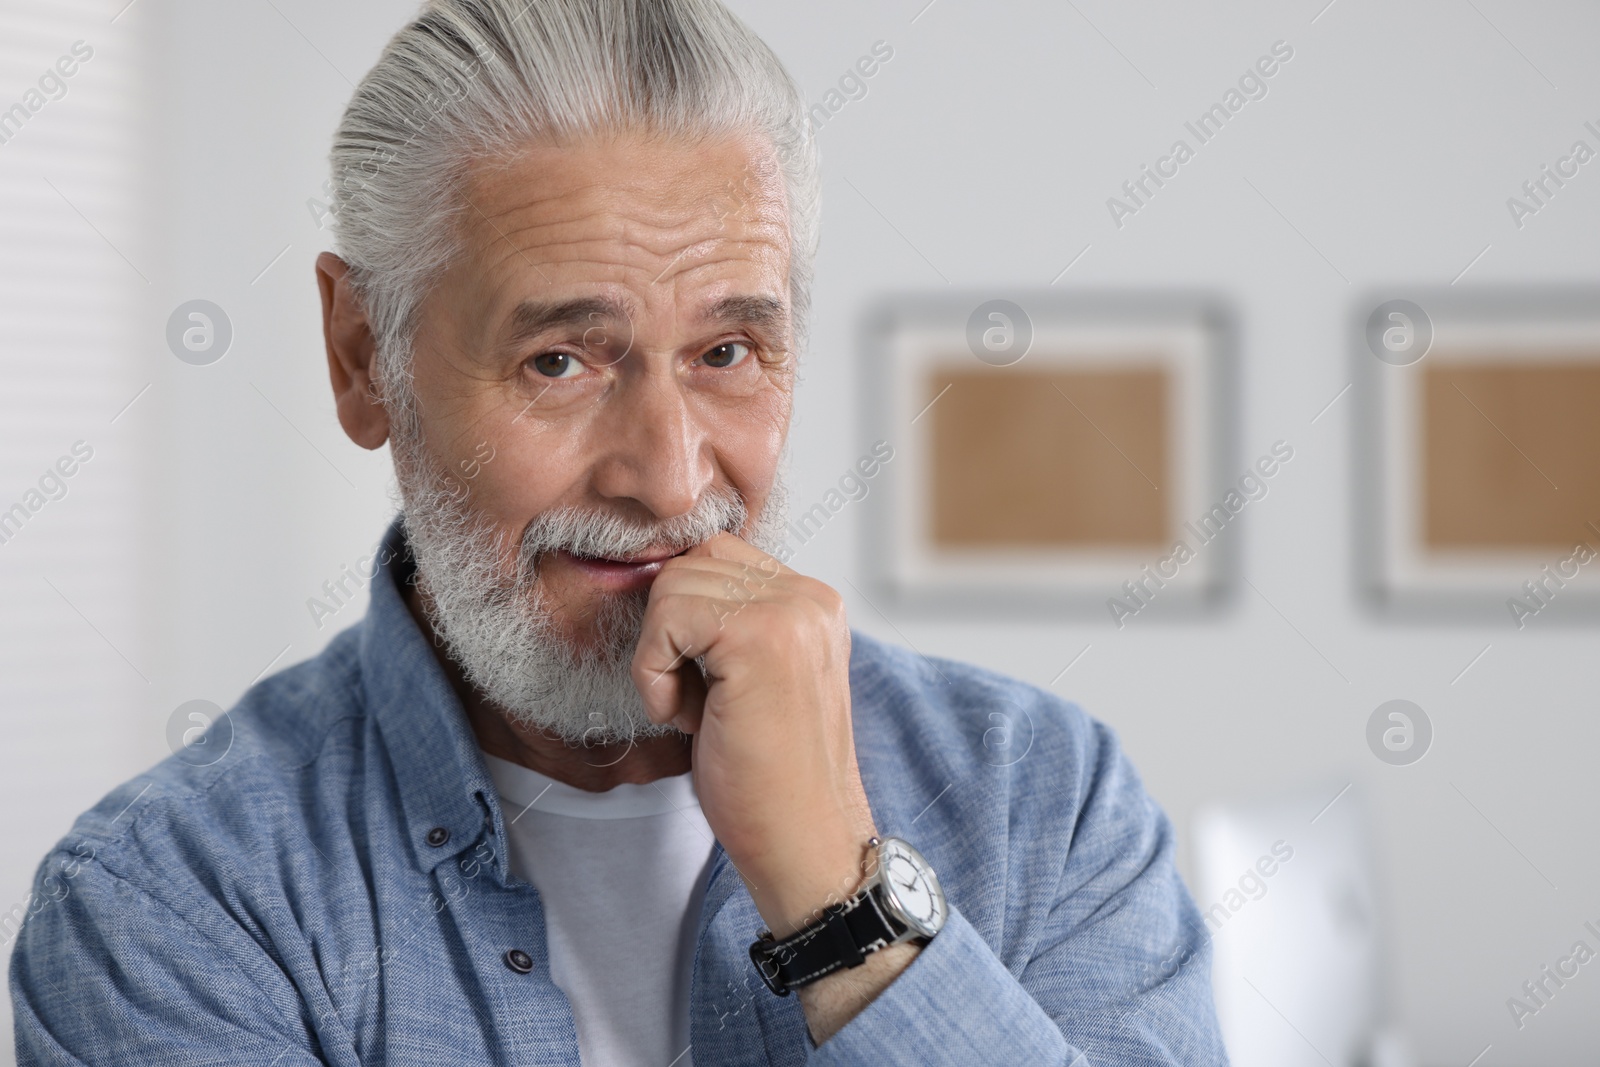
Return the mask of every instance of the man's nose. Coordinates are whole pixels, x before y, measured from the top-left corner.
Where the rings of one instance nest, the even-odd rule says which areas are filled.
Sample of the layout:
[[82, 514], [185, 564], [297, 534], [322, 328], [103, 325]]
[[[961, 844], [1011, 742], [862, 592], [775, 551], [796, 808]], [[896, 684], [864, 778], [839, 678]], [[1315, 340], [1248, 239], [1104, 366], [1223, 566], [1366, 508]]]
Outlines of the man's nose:
[[689, 512], [714, 479], [708, 431], [687, 392], [669, 375], [647, 374], [629, 379], [606, 405], [607, 410], [595, 429], [602, 457], [595, 469], [595, 489], [602, 497], [632, 499], [647, 508], [655, 518], [664, 520]]

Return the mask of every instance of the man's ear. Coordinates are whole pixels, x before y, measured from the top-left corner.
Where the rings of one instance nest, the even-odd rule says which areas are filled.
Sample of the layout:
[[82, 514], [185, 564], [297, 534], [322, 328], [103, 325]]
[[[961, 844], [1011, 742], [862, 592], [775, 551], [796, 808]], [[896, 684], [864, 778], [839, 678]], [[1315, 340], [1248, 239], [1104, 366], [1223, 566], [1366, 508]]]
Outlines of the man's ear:
[[388, 416], [375, 388], [376, 344], [365, 310], [350, 282], [348, 265], [334, 253], [324, 252], [317, 257], [316, 270], [322, 305], [324, 331], [330, 377], [340, 424], [352, 441], [364, 448], [376, 449], [386, 442], [389, 432]]

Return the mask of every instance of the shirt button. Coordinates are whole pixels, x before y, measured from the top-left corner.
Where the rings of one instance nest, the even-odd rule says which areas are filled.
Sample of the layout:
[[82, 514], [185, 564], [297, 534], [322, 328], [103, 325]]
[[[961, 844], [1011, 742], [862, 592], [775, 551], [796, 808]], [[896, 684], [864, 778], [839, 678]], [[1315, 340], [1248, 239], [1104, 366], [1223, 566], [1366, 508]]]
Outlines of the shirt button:
[[532, 970], [533, 962], [529, 954], [520, 949], [511, 949], [504, 954], [503, 961], [508, 968], [519, 974], [527, 974]]
[[445, 844], [448, 840], [450, 835], [448, 830], [442, 827], [434, 827], [428, 831], [425, 837], [427, 844], [433, 847], [439, 847]]

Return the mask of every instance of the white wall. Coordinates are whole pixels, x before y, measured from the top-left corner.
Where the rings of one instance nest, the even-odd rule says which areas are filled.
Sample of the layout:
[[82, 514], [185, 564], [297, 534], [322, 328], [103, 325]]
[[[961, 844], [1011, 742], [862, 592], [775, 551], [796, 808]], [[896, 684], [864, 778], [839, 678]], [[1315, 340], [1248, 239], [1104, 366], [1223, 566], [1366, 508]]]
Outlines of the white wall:
[[[60, 0], [43, 9], [0, 5], [0, 110], [22, 102], [26, 118], [0, 144], [0, 508], [7, 520], [0, 532], [0, 804], [5, 829], [0, 846], [0, 963], [8, 962], [17, 919], [33, 906], [28, 896], [34, 867], [72, 821], [134, 767], [127, 756], [145, 744], [144, 713], [156, 679], [147, 592], [149, 546], [140, 523], [152, 440], [136, 334], [154, 254], [140, 177], [141, 123], [150, 110], [138, 28], [126, 21], [113, 27], [94, 0]], [[1, 1063], [10, 1058], [8, 997], [0, 1007]]]
[[[867, 301], [890, 290], [985, 289], [1000, 297], [1046, 285], [1088, 245], [1057, 287], [1213, 286], [1229, 295], [1241, 318], [1239, 463], [1286, 438], [1297, 456], [1242, 519], [1243, 590], [1229, 610], [1203, 623], [987, 622], [885, 616], [852, 594], [852, 618], [862, 630], [1046, 684], [1087, 645], [1086, 655], [1054, 687], [1119, 729], [1152, 790], [1186, 833], [1190, 813], [1210, 800], [1355, 781], [1374, 812], [1393, 955], [1393, 1002], [1424, 1064], [1513, 1063], [1545, 1067], [1574, 1062], [1600, 1039], [1600, 979], [1586, 970], [1519, 1033], [1504, 1002], [1600, 919], [1600, 862], [1594, 850], [1597, 661], [1592, 628], [1423, 626], [1375, 622], [1357, 609], [1351, 581], [1351, 395], [1310, 424], [1349, 379], [1345, 327], [1352, 300], [1374, 283], [1449, 283], [1488, 245], [1461, 283], [1594, 282], [1600, 179], [1585, 172], [1519, 231], [1504, 200], [1600, 117], [1591, 50], [1600, 16], [1590, 4], [1424, 3], [1190, 4], [895, 2], [735, 3], [777, 49], [814, 102], [880, 38], [895, 55], [822, 131], [827, 179], [813, 341], [792, 434], [794, 500], [815, 500], [870, 443], [858, 413], [856, 322]], [[328, 243], [304, 205], [319, 192], [328, 137], [351, 87], [413, 4], [142, 0], [121, 19], [143, 27], [158, 51], [146, 60], [159, 83], [150, 210], [168, 244], [144, 306], [141, 369], [154, 384], [143, 415], [158, 435], [141, 492], [153, 537], [143, 610], [151, 682], [139, 739], [93, 764], [105, 788], [165, 754], [166, 715], [194, 696], [228, 704], [287, 645], [279, 666], [314, 654], [334, 629], [315, 629], [304, 600], [379, 537], [388, 510], [386, 461], [343, 440], [328, 397], [311, 260]], [[1264, 99], [1252, 103], [1136, 216], [1115, 228], [1104, 203], [1278, 39], [1295, 48]], [[1421, 703], [1436, 724], [1434, 751], [1411, 768], [1384, 767], [1367, 752], [1362, 729], [1373, 707], [1396, 696]], [[167, 313], [194, 296], [222, 304], [237, 330], [232, 352], [210, 368], [179, 365], [160, 341]], [[40, 851], [92, 797], [71, 789], [8, 813], [30, 828], [0, 866], [6, 898], [20, 896]], [[846, 510], [796, 561], [835, 586], [860, 581], [856, 510]], [[75, 742], [66, 732], [29, 758], [69, 763]], [[6, 708], [10, 731], [37, 709]]]

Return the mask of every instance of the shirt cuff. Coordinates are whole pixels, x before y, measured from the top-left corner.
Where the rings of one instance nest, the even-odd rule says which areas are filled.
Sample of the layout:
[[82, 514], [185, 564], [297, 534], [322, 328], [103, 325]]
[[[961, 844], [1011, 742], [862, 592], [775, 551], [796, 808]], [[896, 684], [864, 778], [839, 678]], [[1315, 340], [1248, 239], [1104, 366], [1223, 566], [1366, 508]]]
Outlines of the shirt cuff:
[[807, 1067], [852, 1067], [871, 1064], [886, 1067], [1012, 1067], [1081, 1067], [1088, 1061], [1067, 1043], [1059, 1027], [1007, 969], [961, 913], [952, 904], [945, 924], [898, 976], [858, 1014], [807, 1057]]

